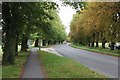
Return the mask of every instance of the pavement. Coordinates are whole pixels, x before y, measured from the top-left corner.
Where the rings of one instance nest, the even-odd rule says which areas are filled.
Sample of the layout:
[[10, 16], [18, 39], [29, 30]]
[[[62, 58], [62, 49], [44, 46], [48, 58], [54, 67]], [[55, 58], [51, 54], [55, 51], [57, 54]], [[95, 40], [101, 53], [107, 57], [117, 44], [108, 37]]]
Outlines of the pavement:
[[79, 62], [93, 70], [98, 72], [99, 73], [103, 74], [111, 78], [118, 78], [118, 68], [119, 64], [118, 63], [118, 59], [120, 59], [120, 58], [110, 56], [102, 54], [97, 53], [84, 50], [78, 49], [73, 48], [71, 47], [67, 44], [62, 44], [60, 45], [55, 45], [54, 48], [56, 51], [57, 52], [62, 55], [66, 57], [71, 58], [77, 61], [78, 62]]
[[54, 54], [58, 56], [63, 57], [62, 55], [55, 51], [56, 50], [52, 47], [48, 47], [50, 48], [41, 48], [42, 51], [44, 51]]
[[24, 67], [24, 71], [22, 77], [23, 78], [44, 78], [44, 75], [42, 69], [40, 65], [40, 61], [38, 57], [37, 50], [38, 52], [38, 48], [32, 48], [31, 51], [30, 55]]

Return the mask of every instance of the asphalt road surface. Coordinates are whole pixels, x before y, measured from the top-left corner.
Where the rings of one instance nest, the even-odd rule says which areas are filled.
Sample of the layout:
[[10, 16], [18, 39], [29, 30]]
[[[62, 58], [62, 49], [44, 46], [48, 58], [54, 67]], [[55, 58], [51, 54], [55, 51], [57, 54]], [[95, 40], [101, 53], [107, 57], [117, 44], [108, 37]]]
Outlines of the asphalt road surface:
[[100, 54], [97, 53], [84, 50], [76, 49], [71, 47], [66, 44], [63, 44], [59, 45], [55, 45], [54, 48], [58, 53], [66, 57], [72, 58], [73, 59], [79, 62], [93, 70], [98, 72], [99, 73], [100, 73], [112, 78], [118, 78], [118, 59], [119, 58], [106, 55]]

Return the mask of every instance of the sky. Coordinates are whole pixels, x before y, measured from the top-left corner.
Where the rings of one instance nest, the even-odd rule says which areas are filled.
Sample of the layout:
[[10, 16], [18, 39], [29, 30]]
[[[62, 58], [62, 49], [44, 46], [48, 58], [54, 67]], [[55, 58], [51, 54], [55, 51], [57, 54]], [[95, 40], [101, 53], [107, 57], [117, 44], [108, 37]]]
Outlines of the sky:
[[60, 2], [59, 4], [59, 8], [60, 8], [58, 15], [59, 13], [60, 18], [66, 29], [67, 35], [70, 31], [70, 24], [73, 17], [73, 13], [74, 15], [76, 11], [71, 7], [69, 6], [62, 6]]

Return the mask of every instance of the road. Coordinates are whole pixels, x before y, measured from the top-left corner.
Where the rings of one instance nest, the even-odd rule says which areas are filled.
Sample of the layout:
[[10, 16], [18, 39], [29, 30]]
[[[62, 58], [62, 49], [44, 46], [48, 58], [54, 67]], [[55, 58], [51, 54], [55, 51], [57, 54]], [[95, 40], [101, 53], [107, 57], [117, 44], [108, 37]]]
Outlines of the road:
[[112, 78], [118, 78], [118, 59], [119, 58], [106, 55], [100, 54], [97, 53], [84, 50], [76, 49], [71, 47], [66, 44], [63, 44], [59, 45], [55, 45], [54, 48], [58, 53], [66, 57], [72, 58], [73, 59], [79, 62], [93, 70], [98, 72], [99, 73], [103, 74]]

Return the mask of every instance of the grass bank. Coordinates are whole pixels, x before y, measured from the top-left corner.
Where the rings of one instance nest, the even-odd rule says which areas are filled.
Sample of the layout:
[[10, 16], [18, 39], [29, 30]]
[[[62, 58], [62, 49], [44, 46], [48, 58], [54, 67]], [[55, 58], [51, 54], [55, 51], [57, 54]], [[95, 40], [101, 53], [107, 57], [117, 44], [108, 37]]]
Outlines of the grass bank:
[[100, 47], [95, 48], [97, 47], [90, 48], [86, 46], [74, 44], [70, 44], [70, 46], [76, 48], [85, 50], [93, 52], [95, 52], [99, 53], [113, 56], [120, 57], [120, 50], [111, 50], [108, 48], [102, 49], [104, 48]]
[[63, 57], [57, 56], [53, 54], [47, 52], [41, 51], [39, 51], [40, 55], [39, 53], [40, 56], [39, 57], [44, 68], [48, 76], [48, 78], [105, 78], [106, 76], [99, 74], [94, 71], [91, 70], [87, 67], [86, 67], [83, 65], [71, 59]]
[[27, 52], [19, 52], [18, 56], [16, 58], [15, 64], [13, 65], [2, 65], [2, 78], [19, 78], [21, 74], [21, 70], [24, 63], [26, 62], [27, 58], [27, 56], [30, 54]]

